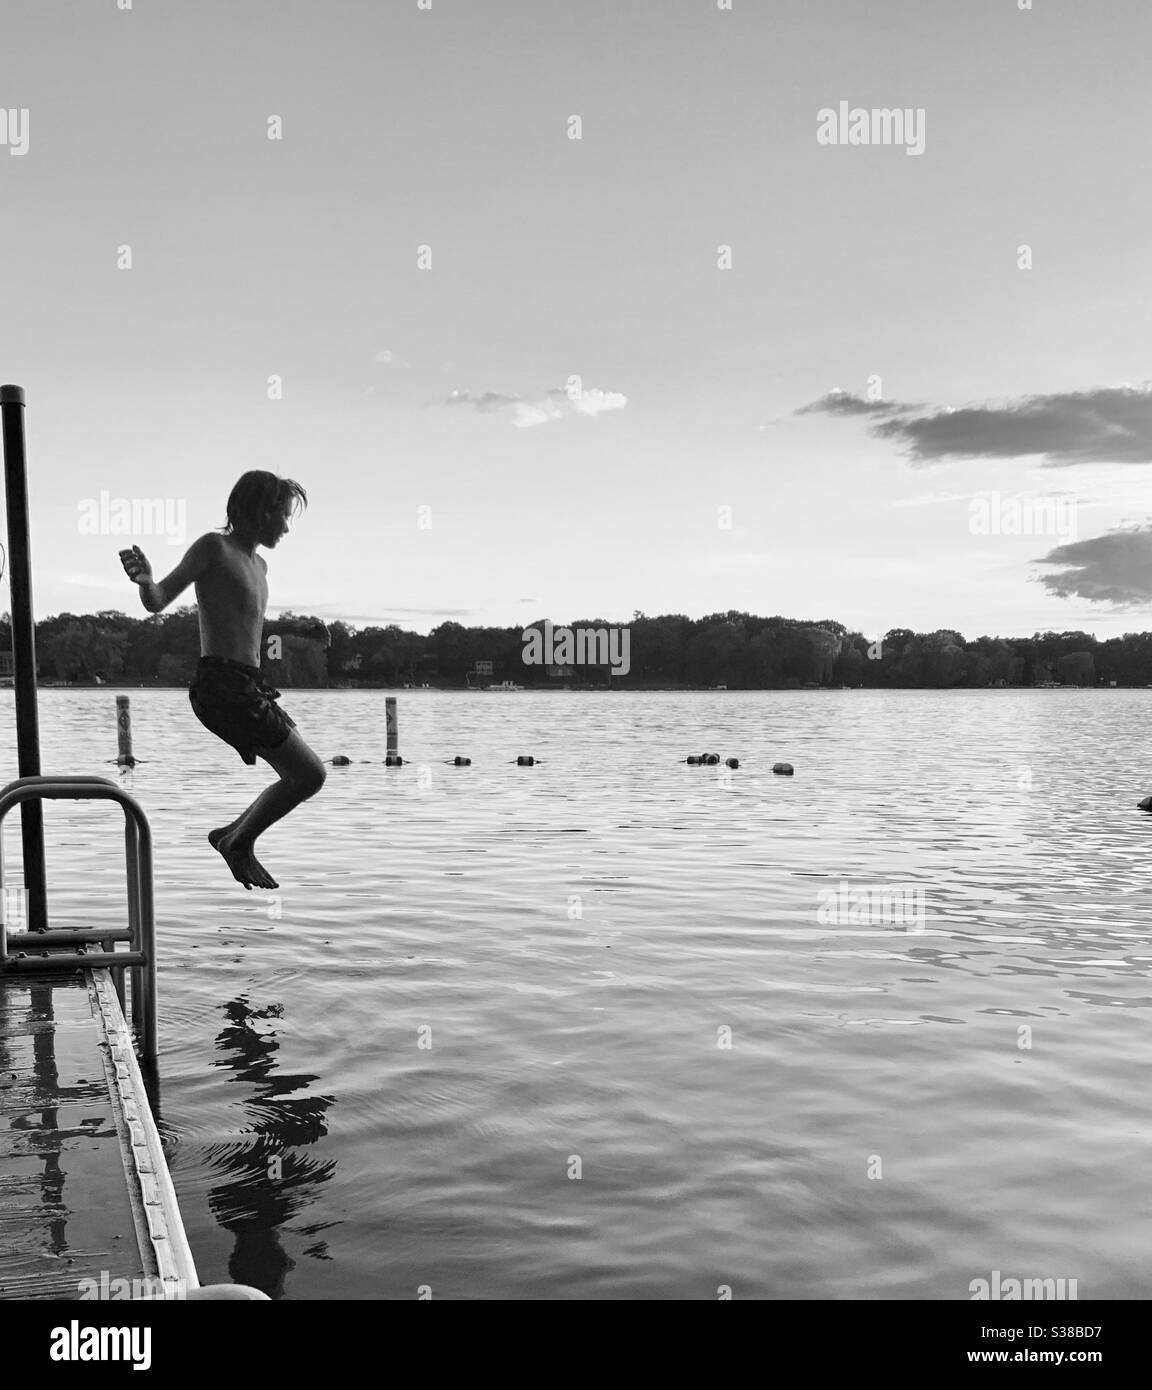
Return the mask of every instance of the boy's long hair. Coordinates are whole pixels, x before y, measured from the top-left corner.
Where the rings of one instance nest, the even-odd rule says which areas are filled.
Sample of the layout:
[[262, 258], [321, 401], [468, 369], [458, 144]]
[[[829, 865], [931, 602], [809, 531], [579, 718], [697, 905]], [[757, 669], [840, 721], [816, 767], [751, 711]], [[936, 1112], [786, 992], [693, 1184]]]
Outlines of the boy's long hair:
[[287, 504], [291, 503], [291, 515], [301, 506], [307, 506], [307, 496], [303, 487], [294, 480], [281, 478], [268, 470], [251, 470], [241, 476], [230, 493], [226, 508], [227, 522], [223, 529], [227, 533], [248, 536], [257, 536], [267, 519], [283, 511]]

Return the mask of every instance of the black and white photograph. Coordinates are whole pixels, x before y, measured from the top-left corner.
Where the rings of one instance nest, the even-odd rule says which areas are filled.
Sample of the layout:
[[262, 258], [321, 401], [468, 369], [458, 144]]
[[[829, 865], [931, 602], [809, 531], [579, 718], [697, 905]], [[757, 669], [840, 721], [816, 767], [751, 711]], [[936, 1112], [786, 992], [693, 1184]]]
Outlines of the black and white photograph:
[[1152, 180], [1152, 8], [1131, 0], [0, 0], [0, 609], [0, 1299], [38, 1313], [20, 1364], [120, 1362], [159, 1373], [231, 1365], [213, 1329], [264, 1329], [293, 1367], [292, 1320], [271, 1310], [164, 1309], [167, 1303], [314, 1302], [321, 1331], [363, 1302], [758, 1302], [840, 1356], [864, 1324], [892, 1353], [923, 1303], [921, 1367], [1120, 1362], [1121, 1307], [1152, 1297], [1152, 1128], [1145, 1105], [1152, 999]]

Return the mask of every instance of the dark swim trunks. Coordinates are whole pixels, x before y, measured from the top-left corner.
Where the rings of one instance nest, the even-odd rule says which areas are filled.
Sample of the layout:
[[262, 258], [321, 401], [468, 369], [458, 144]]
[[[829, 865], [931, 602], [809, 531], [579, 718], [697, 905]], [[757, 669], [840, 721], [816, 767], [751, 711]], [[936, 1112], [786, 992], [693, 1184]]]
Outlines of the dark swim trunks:
[[270, 750], [280, 746], [297, 725], [275, 702], [281, 694], [264, 680], [259, 668], [221, 657], [202, 656], [195, 676], [189, 688], [189, 698], [193, 710], [200, 722], [213, 733], [236, 749], [245, 763], [251, 765], [255, 763], [257, 750]]

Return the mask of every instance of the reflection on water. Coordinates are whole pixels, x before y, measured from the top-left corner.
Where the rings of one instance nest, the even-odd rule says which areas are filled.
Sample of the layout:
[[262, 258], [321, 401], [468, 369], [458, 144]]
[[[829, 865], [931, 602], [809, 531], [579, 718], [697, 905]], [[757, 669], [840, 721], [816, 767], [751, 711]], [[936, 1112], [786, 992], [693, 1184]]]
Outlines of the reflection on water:
[[219, 1225], [236, 1238], [227, 1269], [233, 1282], [254, 1285], [275, 1299], [283, 1295], [285, 1276], [295, 1265], [282, 1246], [279, 1229], [314, 1199], [317, 1187], [333, 1178], [336, 1160], [318, 1161], [304, 1150], [328, 1133], [326, 1114], [334, 1098], [307, 1094], [308, 1088], [320, 1078], [315, 1074], [278, 1071], [276, 1031], [265, 1025], [283, 1018], [283, 1005], [275, 1002], [257, 1010], [244, 995], [221, 1006], [226, 1022], [216, 1037], [217, 1056], [214, 1065], [232, 1072], [227, 1081], [255, 1087], [242, 1103], [250, 1123], [243, 1143], [208, 1144], [204, 1159], [216, 1172], [208, 1198]]
[[83, 977], [61, 975], [52, 985], [25, 975], [6, 975], [0, 982], [0, 1232], [0, 1298], [78, 1298], [84, 1281], [113, 1273], [131, 1278], [142, 1273], [133, 1217], [122, 1172], [121, 1146], [99, 1049], [102, 1033], [94, 1017]]
[[27, 1098], [32, 1107], [24, 1116], [14, 1109], [9, 1120], [13, 1151], [20, 1152], [19, 1139], [25, 1135], [43, 1167], [37, 1174], [40, 1210], [47, 1219], [43, 1224], [44, 1247], [62, 1258], [69, 1248], [66, 1233], [68, 1210], [64, 1197], [66, 1171], [61, 1162], [62, 1146], [69, 1136], [60, 1134], [59, 1109], [90, 1099], [95, 1088], [91, 1084], [63, 1085], [57, 1059], [52, 985], [34, 980], [26, 982], [16, 979], [0, 985], [4, 997], [0, 1017], [7, 1024], [9, 1012], [24, 1014], [24, 1026], [32, 1035], [10, 1040], [7, 1027], [0, 1029], [0, 1076], [17, 1081], [25, 1061], [13, 1043], [31, 1044], [31, 1088]]
[[[1152, 1238], [1143, 1175], [1152, 1159], [1144, 1097], [1152, 987], [1152, 819], [1134, 810], [1152, 784], [1142, 753], [1152, 693], [1059, 691], [492, 695], [413, 692], [399, 697], [402, 768], [385, 768], [384, 692], [284, 692], [284, 704], [322, 756], [349, 755], [318, 796], [267, 834], [260, 857], [283, 884], [274, 899], [236, 887], [204, 835], [248, 803], [269, 774], [244, 767], [190, 719], [182, 691], [131, 693], [139, 767], [124, 780], [146, 807], [155, 832], [162, 1076], [172, 1170], [201, 1277], [251, 1282], [275, 1297], [522, 1297], [713, 1297], [724, 1283], [739, 1297], [968, 1298], [970, 1282], [998, 1269], [1016, 1277], [1077, 1278], [1081, 1298], [1149, 1297], [1152, 1283], [1143, 1254]], [[102, 922], [124, 914], [116, 821], [88, 803], [45, 807], [52, 910]], [[101, 773], [116, 747], [113, 691], [43, 691], [44, 767]], [[924, 909], [922, 928], [821, 917], [821, 904], [842, 885], [871, 892], [899, 888]], [[739, 770], [685, 766], [703, 748], [741, 761]]]

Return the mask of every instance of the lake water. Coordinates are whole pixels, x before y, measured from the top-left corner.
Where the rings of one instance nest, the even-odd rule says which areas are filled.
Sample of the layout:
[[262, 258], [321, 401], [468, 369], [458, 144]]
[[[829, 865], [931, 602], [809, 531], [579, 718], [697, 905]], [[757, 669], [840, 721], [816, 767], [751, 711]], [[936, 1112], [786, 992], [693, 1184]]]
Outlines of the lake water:
[[[162, 1131], [201, 1281], [237, 1280], [291, 1298], [507, 1298], [749, 1297], [967, 1299], [974, 1278], [1077, 1278], [1079, 1299], [1152, 1296], [1147, 1075], [1152, 1053], [1152, 820], [1134, 807], [1152, 788], [1146, 732], [1152, 691], [575, 693], [397, 692], [402, 768], [385, 768], [384, 692], [285, 691], [283, 703], [320, 755], [355, 759], [260, 843], [279, 893], [245, 893], [204, 840], [271, 779], [266, 764], [251, 770], [196, 723], [183, 691], [130, 691], [138, 768], [122, 780], [148, 811], [156, 841]], [[124, 917], [121, 819], [107, 804], [45, 804], [52, 923]], [[43, 771], [117, 774], [113, 690], [42, 690]], [[0, 694], [5, 772], [16, 776], [11, 691]], [[740, 769], [685, 766], [688, 753], [740, 757]], [[852, 910], [834, 917], [827, 894], [844, 883]], [[6, 835], [9, 872], [19, 866], [17, 815]], [[892, 921], [896, 893], [924, 915]], [[859, 890], [889, 890], [862, 914]], [[794, 778], [771, 775], [779, 759], [795, 764]]]

